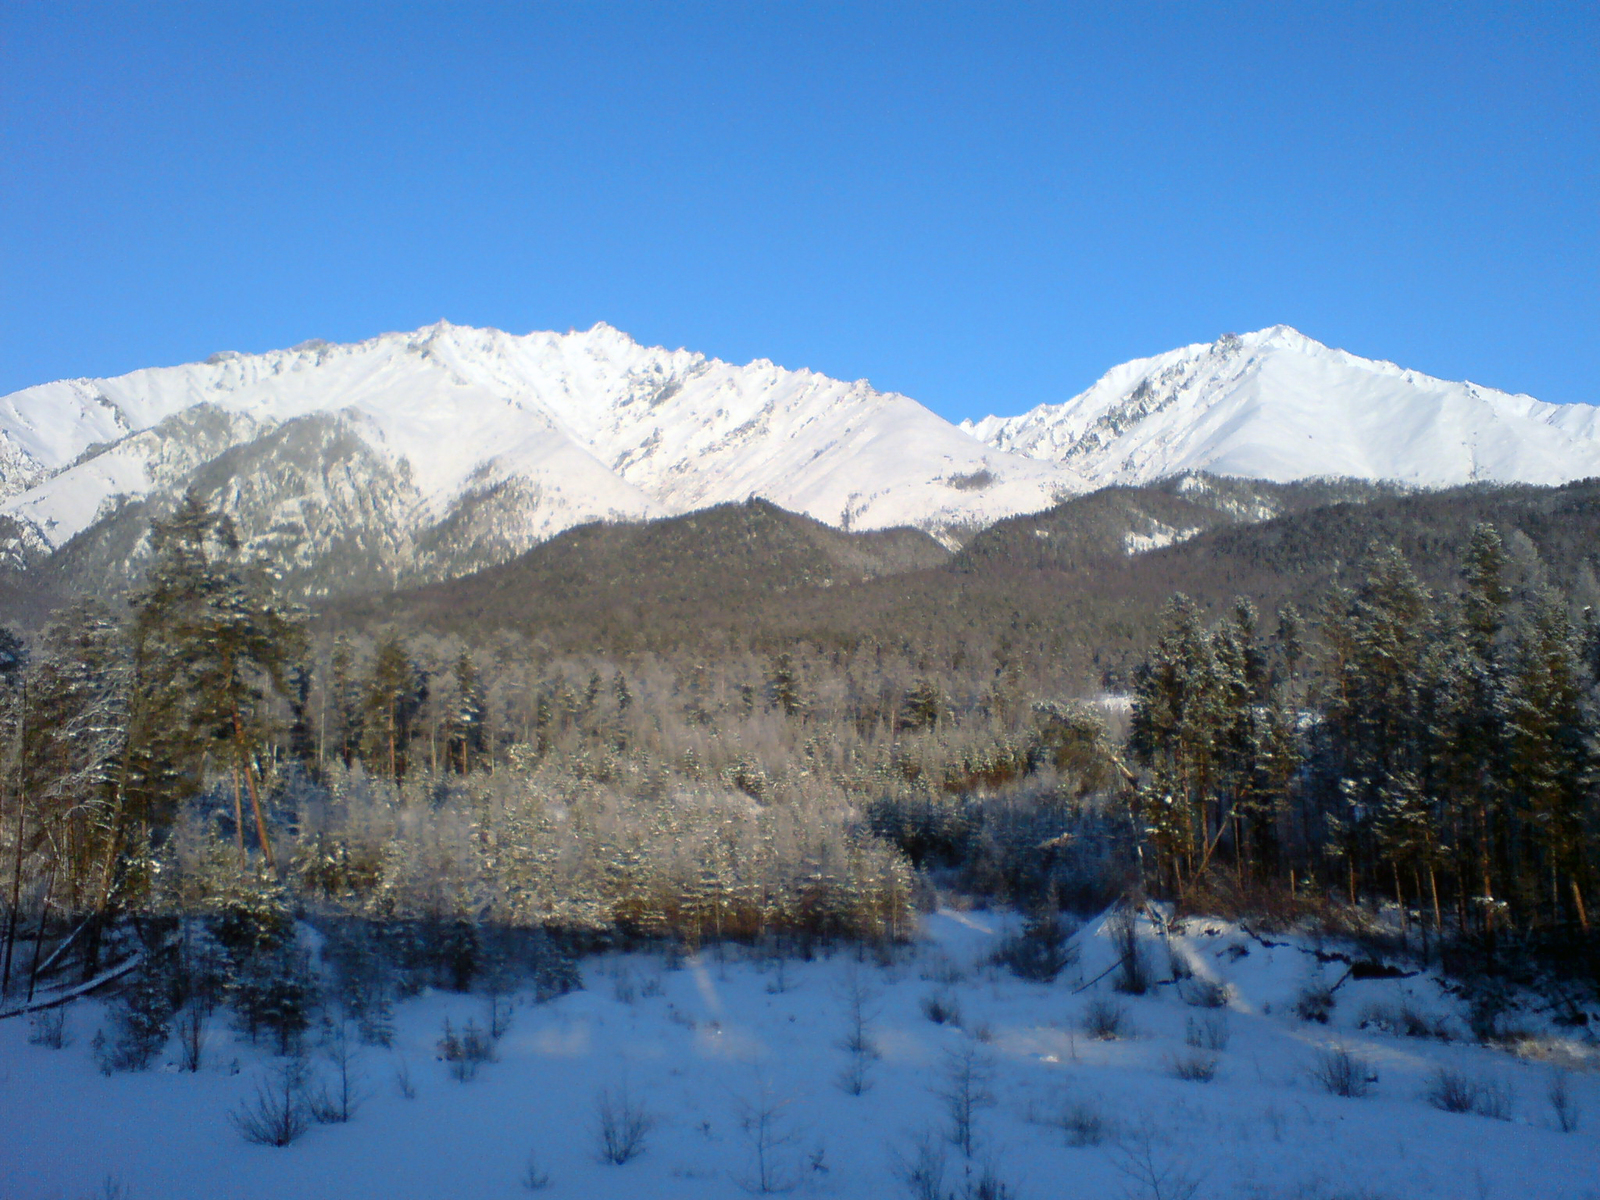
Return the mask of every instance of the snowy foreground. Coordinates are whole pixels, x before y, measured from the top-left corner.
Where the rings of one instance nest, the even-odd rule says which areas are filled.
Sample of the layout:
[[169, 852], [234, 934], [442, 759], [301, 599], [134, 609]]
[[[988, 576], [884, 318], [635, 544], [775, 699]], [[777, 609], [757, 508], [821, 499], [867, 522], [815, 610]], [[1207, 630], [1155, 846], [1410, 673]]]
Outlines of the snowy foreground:
[[[1080, 961], [1049, 986], [1021, 981], [987, 963], [1011, 919], [1002, 914], [941, 912], [925, 919], [921, 940], [886, 967], [848, 953], [780, 966], [735, 949], [670, 963], [650, 954], [586, 959], [585, 989], [544, 1004], [520, 996], [492, 1063], [461, 1083], [436, 1049], [445, 1021], [487, 1023], [484, 998], [432, 992], [397, 1005], [394, 1049], [363, 1048], [358, 1061], [365, 1101], [348, 1124], [316, 1125], [286, 1149], [245, 1144], [227, 1117], [276, 1061], [215, 1020], [199, 1075], [176, 1071], [176, 1047], [149, 1073], [101, 1076], [89, 1050], [100, 1006], [82, 1001], [70, 1010], [66, 1049], [30, 1045], [27, 1019], [0, 1021], [0, 1199], [126, 1195], [130, 1200], [568, 1196], [577, 1197], [737, 1197], [758, 1190], [763, 1149], [769, 1184], [805, 1195], [872, 1198], [911, 1195], [900, 1176], [922, 1145], [945, 1160], [944, 1193], [956, 1193], [988, 1163], [1016, 1197], [1042, 1197], [1481, 1198], [1600, 1198], [1600, 1059], [1587, 1043], [1545, 1037], [1525, 1042], [1521, 1053], [1382, 1032], [1363, 1016], [1406, 1008], [1464, 1034], [1461, 1006], [1425, 977], [1342, 982], [1326, 1026], [1294, 1016], [1295, 997], [1318, 975], [1331, 986], [1346, 970], [1339, 962], [1319, 965], [1308, 942], [1256, 937], [1222, 921], [1191, 920], [1171, 944], [1197, 977], [1181, 989], [1192, 1000], [1206, 978], [1229, 985], [1226, 1010], [1191, 1006], [1170, 982], [1141, 997], [1118, 996], [1098, 975], [1116, 960], [1102, 922], [1084, 926]], [[603, 1088], [643, 1105], [651, 1124], [640, 1155], [620, 1167], [599, 1160], [596, 1097]], [[864, 1062], [867, 1091], [856, 1097], [842, 1088], [850, 991], [863, 985], [875, 1058]], [[1425, 1098], [1442, 1067], [1483, 1088], [1506, 1119], [1441, 1111]], [[1328, 1047], [1346, 1048], [1376, 1080], [1363, 1098], [1332, 1096], [1313, 1076]], [[948, 1095], [961, 1062], [971, 1062], [974, 1157], [951, 1142]], [[1095, 1039], [1084, 1027], [1091, 1006], [1110, 1001], [1126, 1010], [1122, 1037]], [[1563, 1134], [1547, 1095], [1561, 1066], [1582, 1121]], [[1141, 929], [1154, 978], [1167, 978], [1169, 953], [1153, 929]], [[1180, 1080], [1175, 1068], [1215, 1061], [1211, 1082]], [[527, 1191], [530, 1153], [547, 1186]], [[929, 1020], [941, 1007], [959, 1010], [959, 1024]], [[1215, 1053], [1186, 1043], [1210, 1040], [1227, 1046]]]

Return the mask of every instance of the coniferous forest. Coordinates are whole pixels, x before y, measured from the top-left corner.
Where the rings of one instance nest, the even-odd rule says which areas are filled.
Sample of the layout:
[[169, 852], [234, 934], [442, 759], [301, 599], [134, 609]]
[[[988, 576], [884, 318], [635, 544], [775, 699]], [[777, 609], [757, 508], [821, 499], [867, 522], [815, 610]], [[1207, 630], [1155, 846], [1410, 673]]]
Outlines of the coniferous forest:
[[[724, 645], [720, 654], [559, 650], [512, 630], [473, 636], [317, 617], [285, 596], [268, 565], [243, 552], [227, 518], [193, 498], [151, 527], [149, 570], [126, 600], [86, 599], [60, 610], [31, 638], [5, 634], [0, 841], [5, 871], [1, 972], [9, 1004], [138, 962], [167, 980], [153, 1019], [162, 1030], [185, 1005], [237, 1004], [250, 1028], [309, 1019], [314, 977], [287, 932], [297, 918], [327, 930], [331, 947], [360, 946], [352, 994], [434, 984], [466, 989], [533, 955], [554, 981], [584, 948], [653, 939], [688, 947], [727, 940], [790, 946], [842, 939], [889, 945], [938, 888], [1005, 905], [1090, 910], [1128, 893], [1170, 899], [1187, 908], [1313, 920], [1392, 939], [1475, 980], [1556, 980], [1555, 987], [1600, 985], [1592, 921], [1600, 831], [1597, 756], [1600, 621], [1565, 594], [1527, 537], [1473, 525], [1445, 586], [1427, 587], [1401, 551], [1377, 542], [1345, 578], [1262, 616], [1249, 594], [1207, 606], [1176, 594], [1155, 614], [1124, 694], [1071, 694], [1037, 657], [1008, 650], [1009, 634], [942, 658], [907, 639]], [[137, 1045], [110, 1048], [110, 1061], [137, 1062]]]

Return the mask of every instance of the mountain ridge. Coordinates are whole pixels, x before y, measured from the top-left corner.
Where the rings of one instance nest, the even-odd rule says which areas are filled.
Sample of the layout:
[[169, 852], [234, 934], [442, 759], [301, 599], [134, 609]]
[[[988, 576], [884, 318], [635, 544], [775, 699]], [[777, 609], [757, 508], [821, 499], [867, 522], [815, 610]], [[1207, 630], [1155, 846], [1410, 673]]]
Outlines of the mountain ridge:
[[[1280, 481], [1333, 476], [1435, 487], [1482, 480], [1547, 483], [1600, 474], [1600, 408], [1551, 405], [1358, 357], [1280, 325], [1121, 364], [1070, 401], [955, 426], [908, 397], [759, 359], [740, 366], [683, 349], [644, 346], [603, 321], [584, 331], [519, 335], [443, 322], [342, 345], [316, 340], [258, 355], [224, 351], [197, 363], [45, 384], [0, 398], [0, 566], [31, 573], [44, 564], [67, 589], [134, 577], [146, 551], [142, 530], [190, 487], [232, 514], [249, 547], [278, 559], [292, 588], [311, 598], [448, 579], [508, 560], [566, 529], [594, 521], [639, 522], [757, 497], [847, 531], [915, 526], [954, 549], [984, 527], [1105, 486], [1130, 486], [1197, 472]], [[1134, 549], [1148, 549], [1177, 534], [1155, 524]]]
[[[13, 523], [10, 558], [54, 553], [106, 517], [108, 509], [189, 487], [195, 469], [169, 441], [186, 437], [171, 422], [184, 412], [210, 405], [242, 444], [311, 417], [336, 421], [396, 476], [405, 495], [384, 518], [412, 539], [428, 539], [487, 494], [521, 494], [497, 532], [513, 553], [583, 521], [648, 519], [757, 495], [841, 527], [880, 528], [910, 523], [940, 533], [981, 526], [1004, 514], [1042, 507], [1083, 485], [1069, 468], [999, 451], [975, 441], [909, 398], [758, 360], [741, 367], [682, 350], [644, 347], [606, 324], [581, 333], [513, 335], [441, 323], [345, 346], [311, 343], [262, 355], [218, 354], [202, 363], [152, 369], [109, 380], [59, 381], [0, 398], [1, 515]], [[248, 533], [281, 523], [279, 511], [242, 519]]]

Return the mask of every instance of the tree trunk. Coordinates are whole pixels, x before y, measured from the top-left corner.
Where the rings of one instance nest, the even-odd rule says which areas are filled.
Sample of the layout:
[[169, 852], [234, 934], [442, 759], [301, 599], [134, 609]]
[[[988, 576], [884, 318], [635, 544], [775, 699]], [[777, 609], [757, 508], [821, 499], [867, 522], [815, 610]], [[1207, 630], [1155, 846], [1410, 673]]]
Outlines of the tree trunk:
[[15, 793], [17, 808], [17, 834], [3, 967], [0, 971], [0, 996], [8, 992], [19, 913], [21, 876], [25, 835], [26, 808], [24, 795], [22, 765], [23, 728], [26, 717], [26, 690], [21, 693], [17, 716], [17, 733], [15, 749], [16, 781]]
[[18, 808], [17, 836], [10, 893], [6, 941], [3, 968], [0, 972], [0, 995], [8, 993], [20, 907], [20, 884], [22, 869], [26, 814], [20, 789], [17, 794]]
[[35, 941], [34, 951], [29, 975], [26, 1002], [32, 1003], [40, 964], [43, 940], [45, 933], [48, 910], [52, 898], [58, 865], [52, 863], [45, 893], [41, 908]]
[[241, 862], [246, 859], [246, 849], [243, 830], [243, 821], [239, 758], [236, 746], [235, 758], [232, 767], [233, 796], [236, 822], [236, 836]]
[[119, 786], [116, 815], [101, 874], [101, 880], [86, 945], [84, 979], [92, 978], [98, 968], [98, 957], [104, 930], [105, 919], [114, 885], [116, 864], [122, 848], [123, 830], [121, 791]]
[[236, 702], [230, 698], [230, 712], [234, 732], [236, 756], [243, 761], [245, 777], [260, 842], [268, 869], [276, 873], [276, 865], [269, 838], [260, 801], [258, 785], [252, 765], [244, 753], [244, 740], [241, 717]]

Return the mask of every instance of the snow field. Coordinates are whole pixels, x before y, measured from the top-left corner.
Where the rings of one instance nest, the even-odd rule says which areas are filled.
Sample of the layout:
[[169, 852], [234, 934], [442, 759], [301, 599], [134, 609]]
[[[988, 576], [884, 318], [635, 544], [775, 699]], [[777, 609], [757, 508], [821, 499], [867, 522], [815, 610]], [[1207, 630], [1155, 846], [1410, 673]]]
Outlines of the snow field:
[[[910, 1196], [895, 1167], [916, 1161], [918, 1139], [944, 1160], [946, 1193], [990, 1167], [1017, 1197], [1176, 1197], [1288, 1199], [1582, 1200], [1600, 1196], [1600, 1089], [1593, 1043], [1547, 1038], [1536, 1044], [1561, 1059], [1582, 1123], [1562, 1134], [1546, 1096], [1555, 1067], [1494, 1048], [1383, 1033], [1362, 1017], [1405, 1009], [1464, 1034], [1462, 1004], [1426, 976], [1341, 981], [1343, 962], [1319, 963], [1309, 940], [1279, 936], [1260, 939], [1225, 921], [1189, 920], [1169, 941], [1146, 920], [1137, 933], [1152, 980], [1168, 981], [1173, 957], [1194, 976], [1132, 997], [1115, 992], [1117, 953], [1105, 918], [1084, 925], [1079, 960], [1050, 985], [1021, 981], [988, 961], [1017, 920], [1008, 913], [940, 911], [925, 918], [920, 939], [884, 964], [846, 948], [806, 961], [772, 959], [740, 947], [710, 948], [676, 963], [661, 954], [610, 954], [583, 961], [584, 989], [543, 1004], [515, 996], [511, 1024], [473, 1080], [458, 1082], [436, 1050], [444, 1026], [488, 1025], [486, 998], [430, 991], [396, 1005], [393, 1049], [362, 1047], [356, 1062], [364, 1102], [349, 1124], [316, 1125], [285, 1149], [246, 1144], [227, 1116], [280, 1061], [232, 1033], [224, 1013], [213, 1019], [201, 1072], [178, 1072], [176, 1040], [151, 1072], [101, 1076], [88, 1046], [101, 1018], [97, 1001], [72, 1006], [64, 1050], [30, 1044], [27, 1019], [0, 1021], [0, 1199], [71, 1200], [102, 1193], [108, 1176], [133, 1200], [526, 1196], [530, 1153], [551, 1197], [736, 1197], [760, 1191], [763, 1151], [768, 1185], [803, 1195], [869, 1198]], [[619, 1167], [599, 1160], [599, 1092], [642, 1108], [649, 1120], [642, 1153]], [[1507, 1119], [1438, 1110], [1424, 1098], [1443, 1068], [1508, 1098]], [[877, 1057], [864, 1059], [865, 1092], [843, 1090], [851, 989], [864, 990], [865, 1031]], [[1371, 1087], [1364, 1099], [1331, 1095], [1312, 1077], [1324, 1054], [1346, 1049]], [[965, 1062], [973, 1115], [974, 1158], [952, 1143], [948, 1097]], [[1307, 985], [1337, 985], [1328, 1025], [1299, 1019], [1292, 1010]], [[1122, 1023], [1121, 1036], [1100, 1040], [1084, 1029], [1090, 1006]], [[1225, 988], [1225, 1008], [1196, 1007], [1208, 982]], [[1179, 1068], [1215, 1064], [1209, 1083], [1177, 1078]], [[313, 1051], [311, 1067], [327, 1081], [329, 1062]]]

